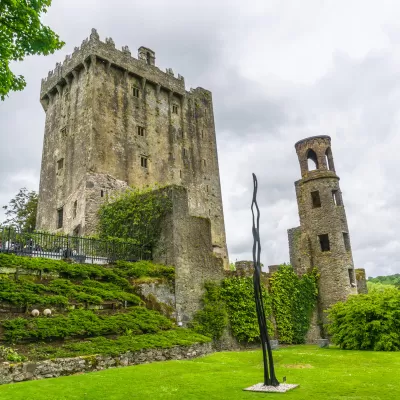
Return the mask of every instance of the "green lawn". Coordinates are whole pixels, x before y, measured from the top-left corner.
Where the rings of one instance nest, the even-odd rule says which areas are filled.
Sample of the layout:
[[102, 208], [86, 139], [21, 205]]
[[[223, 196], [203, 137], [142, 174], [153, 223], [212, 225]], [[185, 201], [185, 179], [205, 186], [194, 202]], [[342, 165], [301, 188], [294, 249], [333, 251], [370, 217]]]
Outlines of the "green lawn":
[[282, 377], [286, 375], [288, 383], [299, 383], [300, 387], [285, 394], [270, 394], [245, 392], [241, 389], [262, 381], [261, 351], [233, 352], [216, 353], [209, 356], [188, 361], [169, 361], [108, 370], [93, 373], [0, 386], [0, 400], [71, 400], [75, 400], [170, 399], [258, 399], [264, 398], [273, 399], [354, 400], [400, 399], [400, 386], [398, 382], [400, 374], [400, 353], [346, 351], [333, 348], [325, 349], [305, 345], [279, 349], [274, 352], [278, 379], [282, 382]]

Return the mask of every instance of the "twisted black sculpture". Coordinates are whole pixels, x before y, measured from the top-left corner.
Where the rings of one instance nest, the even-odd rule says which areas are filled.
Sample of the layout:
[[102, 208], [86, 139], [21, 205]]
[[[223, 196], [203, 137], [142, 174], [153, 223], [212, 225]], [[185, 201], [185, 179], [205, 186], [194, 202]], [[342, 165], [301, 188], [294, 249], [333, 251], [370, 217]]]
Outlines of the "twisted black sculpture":
[[[253, 255], [254, 271], [253, 280], [256, 308], [260, 333], [260, 337], [262, 345], [264, 369], [264, 386], [278, 386], [279, 383], [275, 375], [272, 353], [267, 329], [265, 313], [262, 296], [260, 276], [261, 276], [261, 268], [260, 259], [261, 249], [259, 227], [260, 213], [256, 198], [257, 196], [258, 182], [255, 174], [252, 173], [254, 186], [252, 203], [251, 207], [253, 224], [252, 231], [254, 240], [253, 247]], [[255, 218], [254, 209], [254, 205], [257, 212], [257, 218]], [[268, 360], [267, 357], [267, 352], [268, 354]]]

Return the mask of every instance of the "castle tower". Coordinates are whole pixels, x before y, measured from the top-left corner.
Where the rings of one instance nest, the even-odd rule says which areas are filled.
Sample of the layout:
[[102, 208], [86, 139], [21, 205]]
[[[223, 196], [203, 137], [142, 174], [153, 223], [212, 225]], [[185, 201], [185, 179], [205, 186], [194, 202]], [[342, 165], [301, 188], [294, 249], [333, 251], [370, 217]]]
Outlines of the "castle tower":
[[125, 46], [119, 51], [110, 37], [102, 42], [94, 28], [89, 39], [84, 40], [80, 46], [42, 80], [40, 99], [46, 115], [38, 207], [37, 228], [45, 231], [82, 235], [95, 234], [98, 221], [97, 214], [99, 207], [111, 192], [129, 186], [142, 187], [146, 185], [181, 185], [187, 189], [190, 215], [210, 219], [214, 252], [228, 264], [212, 99], [211, 92], [202, 88], [186, 90], [184, 79], [180, 74], [176, 78], [171, 68], [163, 72], [155, 64], [155, 52], [145, 47], [139, 47], [137, 59], [131, 56], [129, 48]]
[[327, 136], [317, 136], [304, 139], [294, 144], [299, 161], [302, 178], [295, 182], [295, 186], [301, 226], [288, 231], [291, 264], [300, 276], [311, 268], [317, 267], [320, 273], [319, 288], [319, 318], [326, 323], [326, 317], [322, 311], [335, 303], [346, 299], [349, 294], [357, 293], [356, 282], [347, 221], [339, 183], [339, 178], [336, 174], [331, 147], [331, 138]]

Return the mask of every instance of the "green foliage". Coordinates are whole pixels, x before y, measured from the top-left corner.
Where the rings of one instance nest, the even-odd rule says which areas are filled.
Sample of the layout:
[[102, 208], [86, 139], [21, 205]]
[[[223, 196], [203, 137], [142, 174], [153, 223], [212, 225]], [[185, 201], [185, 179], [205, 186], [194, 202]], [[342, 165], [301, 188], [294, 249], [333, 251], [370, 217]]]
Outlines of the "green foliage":
[[173, 207], [166, 191], [147, 188], [140, 190], [136, 188], [131, 188], [113, 196], [110, 202], [106, 202], [100, 207], [99, 214], [99, 228], [100, 236], [104, 238], [111, 237], [116, 237], [134, 240], [136, 244], [152, 248], [158, 240], [160, 232], [160, 219]]
[[396, 286], [392, 284], [376, 282], [371, 281], [367, 281], [367, 285], [368, 293], [380, 292], [388, 290], [393, 290], [391, 289], [396, 288]]
[[117, 261], [115, 269], [119, 275], [128, 278], [140, 278], [144, 277], [165, 278], [172, 281], [175, 277], [175, 268], [170, 266], [166, 266], [159, 264], [155, 264], [149, 261], [140, 261], [133, 263], [122, 261]]
[[83, 341], [65, 344], [61, 346], [41, 345], [34, 345], [28, 354], [29, 359], [41, 360], [42, 359], [72, 357], [98, 354], [115, 356], [130, 351], [135, 351], [152, 348], [169, 348], [175, 346], [188, 346], [197, 343], [205, 343], [210, 341], [210, 338], [204, 336], [187, 329], [180, 328], [166, 331], [161, 331], [157, 333], [134, 336], [130, 334], [121, 336], [116, 339], [109, 339], [102, 337], [98, 337]]
[[203, 308], [196, 313], [191, 324], [194, 330], [199, 333], [210, 337], [216, 340], [220, 339], [227, 325], [228, 317], [224, 300], [222, 297], [221, 288], [218, 284], [210, 282], [205, 284], [205, 292], [202, 299]]
[[0, 0], [0, 97], [2, 101], [10, 91], [22, 90], [26, 84], [23, 76], [18, 76], [14, 75], [9, 66], [11, 61], [22, 61], [26, 55], [38, 54], [47, 55], [61, 48], [64, 44], [54, 32], [48, 27], [42, 24], [40, 20], [43, 13], [46, 13], [51, 4], [51, 0]]
[[[228, 313], [231, 330], [233, 334], [239, 342], [249, 342], [258, 341], [260, 336], [254, 296], [253, 277], [234, 277], [232, 278], [227, 278], [222, 281], [221, 288], [222, 297], [225, 301]], [[268, 329], [271, 334], [272, 331], [272, 325], [268, 318], [271, 314], [271, 300], [265, 286], [262, 286], [262, 294]]]
[[[17, 195], [14, 198], [10, 200], [9, 204], [2, 207], [5, 211], [6, 219], [3, 223], [5, 225], [19, 228], [28, 231], [34, 231], [36, 224], [36, 216], [37, 212], [38, 196], [35, 191], [29, 191], [25, 188], [21, 188]], [[1, 71], [0, 73], [0, 84], [1, 82]], [[0, 72], [1, 70], [1, 60], [0, 62]], [[1, 0], [0, 1], [0, 9], [1, 7]], [[0, 31], [1, 33], [1, 26]]]
[[368, 294], [362, 295], [350, 296], [346, 302], [339, 302], [332, 306], [328, 311], [328, 318], [330, 322], [328, 325], [328, 331], [332, 336], [332, 341], [343, 349], [358, 350], [395, 351], [400, 350], [400, 291], [394, 288], [390, 288], [383, 291], [378, 291]]
[[1, 346], [0, 347], [0, 361], [21, 362], [26, 360], [26, 357], [17, 353], [17, 351], [9, 347]]
[[400, 274], [392, 274], [394, 275], [383, 276], [379, 276], [374, 278], [370, 277], [369, 276], [367, 282], [378, 283], [386, 285], [393, 285], [399, 287], [400, 287]]
[[86, 337], [125, 333], [129, 329], [135, 335], [146, 333], [156, 333], [162, 330], [167, 330], [173, 327], [172, 323], [170, 320], [158, 313], [141, 307], [136, 307], [125, 313], [118, 313], [110, 316], [106, 315], [99, 315], [92, 311], [86, 310], [78, 310], [70, 312], [68, 315], [62, 315], [50, 318], [44, 317], [40, 317], [27, 319], [23, 318], [17, 318], [10, 320], [3, 321], [1, 325], [4, 331], [4, 337], [7, 341], [14, 342], [25, 340], [46, 340], [63, 339], [76, 336]]
[[300, 279], [296, 274], [291, 265], [281, 265], [277, 272], [273, 273], [270, 279], [270, 290], [272, 301], [273, 312], [275, 317], [278, 338], [282, 343], [295, 344], [304, 343], [305, 337], [310, 325], [311, 316], [316, 303], [318, 292], [317, 283], [318, 275], [316, 270], [309, 274], [304, 274]]
[[22, 306], [38, 305], [46, 306], [65, 307], [70, 303], [83, 305], [92, 304], [100, 304], [106, 301], [115, 301], [126, 302], [130, 305], [141, 305], [141, 300], [134, 292], [134, 288], [129, 282], [127, 278], [138, 277], [148, 277], [166, 279], [174, 279], [174, 268], [152, 263], [148, 261], [142, 261], [135, 263], [124, 262], [118, 263], [116, 267], [110, 268], [98, 265], [76, 264], [56, 260], [24, 257], [7, 254], [0, 254], [0, 267], [19, 267], [29, 270], [37, 270], [47, 273], [58, 273], [62, 278], [47, 280], [45, 284], [33, 282], [27, 278], [21, 277], [15, 280], [7, 277], [0, 279], [0, 300]]

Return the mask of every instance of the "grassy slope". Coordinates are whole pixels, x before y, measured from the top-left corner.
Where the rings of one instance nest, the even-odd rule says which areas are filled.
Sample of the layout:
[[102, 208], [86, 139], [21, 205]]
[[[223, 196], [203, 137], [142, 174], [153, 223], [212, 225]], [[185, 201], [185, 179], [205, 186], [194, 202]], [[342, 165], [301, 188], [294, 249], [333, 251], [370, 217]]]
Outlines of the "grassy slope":
[[298, 383], [301, 387], [285, 394], [266, 394], [245, 392], [241, 389], [261, 381], [263, 375], [260, 351], [218, 353], [190, 361], [169, 361], [109, 370], [76, 376], [0, 386], [0, 399], [5, 400], [31, 399], [36, 400], [84, 400], [157, 399], [231, 399], [229, 400], [265, 398], [272, 399], [354, 400], [390, 400], [400, 399], [400, 387], [397, 381], [400, 374], [400, 353], [346, 351], [335, 349], [320, 349], [315, 346], [295, 346], [274, 351], [277, 373], [279, 380], [286, 375], [288, 383]]

